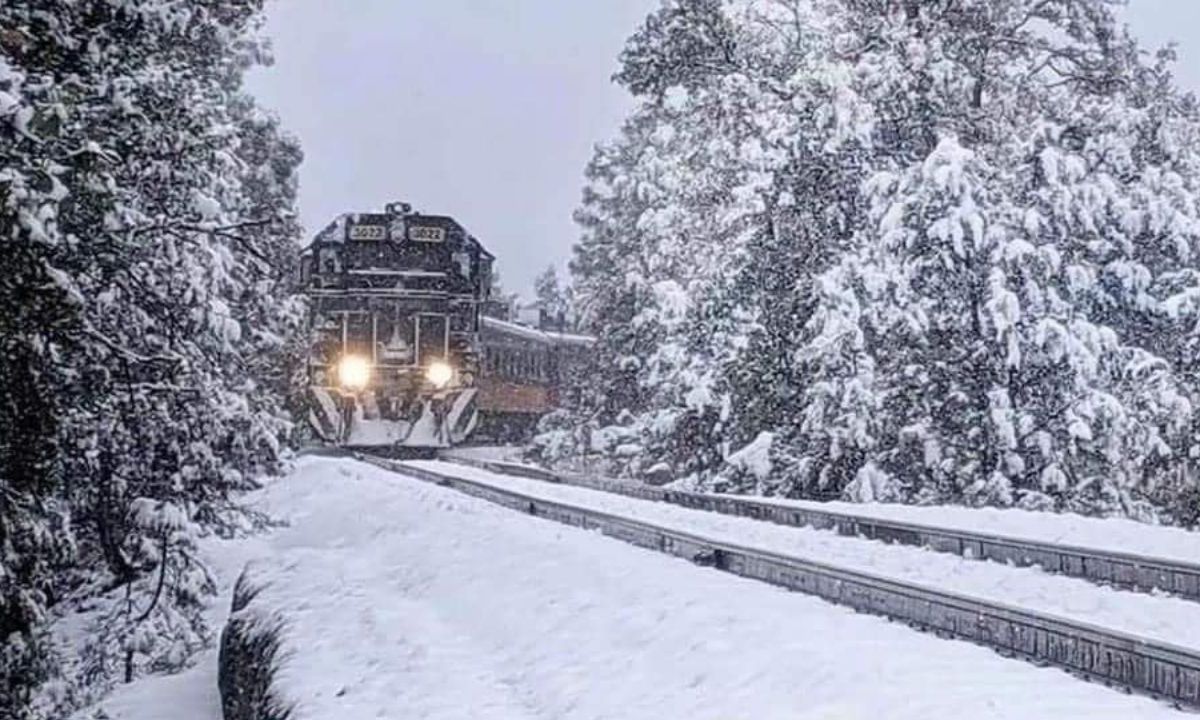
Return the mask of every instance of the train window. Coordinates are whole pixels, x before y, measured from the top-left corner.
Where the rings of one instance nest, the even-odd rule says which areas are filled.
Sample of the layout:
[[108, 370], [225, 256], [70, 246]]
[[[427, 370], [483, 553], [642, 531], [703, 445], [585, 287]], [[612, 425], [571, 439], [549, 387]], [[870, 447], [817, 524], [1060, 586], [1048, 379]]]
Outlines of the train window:
[[448, 252], [441, 244], [419, 243], [406, 243], [397, 247], [398, 255], [395, 261], [398, 267], [413, 270], [421, 270], [445, 273], [449, 268], [449, 257]]
[[481, 298], [485, 300], [489, 299], [492, 283], [492, 260], [484, 255], [480, 255], [477, 275], [476, 280], [476, 288], [480, 294]]
[[427, 365], [438, 360], [443, 360], [447, 357], [448, 345], [448, 324], [447, 317], [443, 315], [417, 315], [417, 358], [420, 365]]
[[394, 246], [390, 243], [375, 241], [349, 241], [345, 247], [345, 262], [347, 267], [355, 269], [382, 268], [392, 267], [395, 263]]
[[463, 278], [470, 279], [471, 275], [471, 267], [472, 263], [470, 254], [464, 250], [454, 252], [451, 256], [452, 262], [458, 273]]
[[452, 325], [451, 332], [471, 332], [475, 330], [476, 319], [474, 310], [471, 306], [457, 308], [451, 316]]
[[320, 259], [320, 272], [323, 274], [333, 274], [341, 272], [341, 267], [337, 249], [335, 248], [322, 248], [319, 253]]
[[346, 312], [345, 317], [345, 323], [343, 353], [369, 358], [373, 358], [373, 346], [374, 330], [373, 315], [368, 312]]

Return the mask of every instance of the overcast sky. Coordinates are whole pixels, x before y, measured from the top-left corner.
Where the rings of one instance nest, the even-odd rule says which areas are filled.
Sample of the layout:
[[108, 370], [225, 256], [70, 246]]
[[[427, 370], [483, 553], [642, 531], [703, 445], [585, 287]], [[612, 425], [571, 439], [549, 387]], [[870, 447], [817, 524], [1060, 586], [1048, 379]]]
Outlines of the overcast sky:
[[[551, 262], [564, 269], [577, 233], [570, 216], [579, 199], [582, 172], [595, 143], [612, 136], [632, 103], [610, 80], [623, 42], [658, 0], [287, 0], [271, 3], [267, 31], [274, 41], [276, 65], [252, 74], [249, 87], [301, 138], [306, 158], [301, 171], [301, 211], [310, 234], [341, 212], [379, 210], [389, 200], [406, 200], [419, 210], [453, 215], [493, 250], [506, 287], [528, 294], [533, 277]], [[1179, 42], [1181, 84], [1200, 90], [1200, 0], [1131, 0], [1125, 15], [1136, 33], [1155, 48], [1173, 39]]]

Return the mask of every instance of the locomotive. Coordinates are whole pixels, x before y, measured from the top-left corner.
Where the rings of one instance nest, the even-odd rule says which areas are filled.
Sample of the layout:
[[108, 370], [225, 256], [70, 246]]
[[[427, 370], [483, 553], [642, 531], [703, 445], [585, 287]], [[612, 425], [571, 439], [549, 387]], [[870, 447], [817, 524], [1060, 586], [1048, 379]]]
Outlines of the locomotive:
[[589, 338], [534, 329], [483, 315], [492, 283], [493, 254], [452, 217], [417, 213], [407, 203], [390, 203], [382, 213], [343, 214], [325, 227], [301, 253], [301, 281], [309, 300], [310, 349], [307, 367], [311, 402], [309, 420], [314, 432], [327, 443], [356, 448], [445, 448], [465, 442], [481, 425], [494, 437], [510, 440], [514, 428], [523, 433], [556, 404], [558, 388], [568, 363], [590, 344]]

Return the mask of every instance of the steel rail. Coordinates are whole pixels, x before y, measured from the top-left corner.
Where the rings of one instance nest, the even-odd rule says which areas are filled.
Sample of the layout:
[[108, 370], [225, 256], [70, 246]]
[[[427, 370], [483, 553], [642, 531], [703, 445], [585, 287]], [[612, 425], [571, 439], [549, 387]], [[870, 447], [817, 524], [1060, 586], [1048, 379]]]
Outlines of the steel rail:
[[978, 560], [990, 560], [1022, 567], [1037, 566], [1047, 571], [1136, 591], [1163, 591], [1194, 601], [1200, 600], [1200, 565], [1142, 555], [932, 526], [741, 498], [668, 489], [627, 481], [551, 471], [520, 464], [472, 459], [446, 453], [440, 459], [498, 473], [576, 486], [730, 515], [764, 520], [783, 525], [833, 530], [840, 534], [921, 547]]
[[657, 550], [740, 576], [813, 595], [860, 612], [885, 617], [943, 637], [966, 640], [995, 650], [1003, 655], [1059, 668], [1090, 680], [1171, 702], [1178, 708], [1200, 709], [1200, 652], [1082, 622], [805, 559], [716, 540], [646, 522], [502, 488], [478, 481], [367, 455], [358, 455], [359, 459], [388, 470], [446, 487], [528, 514], [587, 529], [592, 529], [641, 547]]

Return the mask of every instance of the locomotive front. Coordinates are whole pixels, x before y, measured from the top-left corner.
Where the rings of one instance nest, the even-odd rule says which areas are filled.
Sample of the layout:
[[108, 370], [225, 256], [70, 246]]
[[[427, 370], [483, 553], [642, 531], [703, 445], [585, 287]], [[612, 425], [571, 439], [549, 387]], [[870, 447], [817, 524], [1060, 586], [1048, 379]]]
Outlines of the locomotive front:
[[477, 424], [476, 394], [479, 371], [479, 312], [488, 292], [493, 257], [462, 226], [447, 216], [414, 214], [407, 204], [394, 203], [383, 213], [342, 215], [318, 234], [301, 258], [303, 282], [310, 300], [311, 341], [308, 368], [312, 405], [309, 420], [315, 432], [330, 443], [354, 447], [446, 447], [462, 442]]

